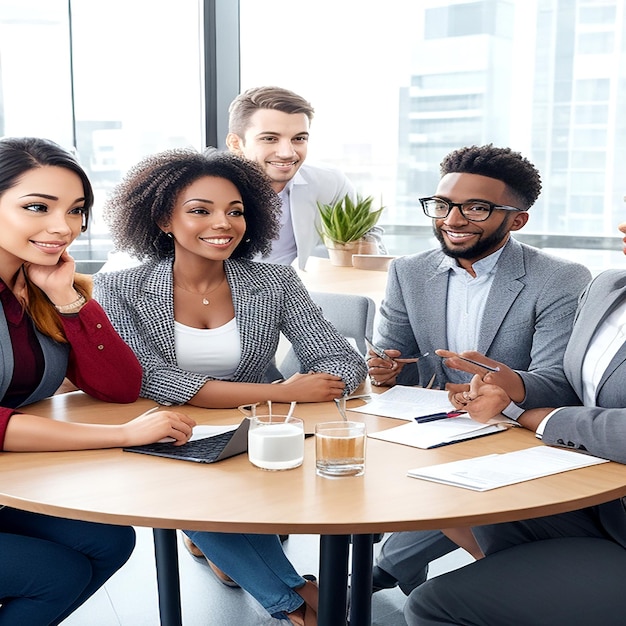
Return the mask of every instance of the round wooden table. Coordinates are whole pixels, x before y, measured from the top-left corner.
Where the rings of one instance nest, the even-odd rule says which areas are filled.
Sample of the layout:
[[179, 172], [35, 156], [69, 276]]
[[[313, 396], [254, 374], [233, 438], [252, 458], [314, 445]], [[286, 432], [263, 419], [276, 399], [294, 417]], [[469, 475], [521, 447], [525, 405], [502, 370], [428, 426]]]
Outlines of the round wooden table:
[[[368, 438], [365, 476], [354, 478], [329, 479], [316, 476], [313, 437], [305, 441], [305, 459], [302, 467], [282, 472], [266, 472], [251, 465], [245, 455], [206, 465], [135, 454], [116, 449], [86, 451], [0, 454], [0, 503], [25, 510], [83, 520], [155, 528], [162, 624], [181, 624], [175, 529], [278, 534], [322, 534], [320, 558], [320, 626], [338, 626], [345, 617], [345, 595], [339, 591], [347, 588], [349, 542], [353, 537], [352, 600], [352, 626], [367, 623], [371, 598], [372, 534], [391, 531], [433, 529], [509, 521], [558, 513], [600, 503], [626, 495], [626, 466], [612, 462], [483, 492], [478, 492], [407, 477], [407, 469], [543, 444], [528, 431], [515, 429], [429, 451]], [[129, 406], [97, 402], [79, 391], [56, 396], [29, 407], [29, 412], [62, 420], [121, 424], [156, 404], [143, 399]], [[297, 405], [295, 415], [304, 419], [306, 431], [311, 433], [316, 422], [338, 419], [336, 407], [332, 403]], [[216, 410], [183, 407], [198, 423], [237, 424], [243, 417], [236, 409]], [[401, 424], [396, 420], [349, 412], [353, 419], [366, 422], [370, 432]], [[362, 405], [362, 400], [351, 400], [347, 407]]]

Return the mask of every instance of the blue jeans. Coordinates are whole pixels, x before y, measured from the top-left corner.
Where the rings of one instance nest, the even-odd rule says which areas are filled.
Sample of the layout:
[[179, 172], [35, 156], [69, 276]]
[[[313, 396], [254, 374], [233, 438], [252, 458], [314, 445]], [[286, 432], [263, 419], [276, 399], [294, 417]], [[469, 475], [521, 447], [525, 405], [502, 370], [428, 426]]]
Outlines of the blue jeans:
[[0, 626], [12, 626], [16, 624], [28, 624], [34, 626], [45, 626], [58, 624], [89, 598], [127, 561], [135, 546], [135, 534], [133, 528], [77, 521], [21, 511], [6, 507], [0, 510]]
[[277, 535], [219, 533], [199, 531], [183, 531], [205, 555], [211, 561], [258, 601], [273, 618], [286, 619], [286, 614], [294, 611], [304, 603], [303, 598], [294, 590], [305, 584], [305, 579], [299, 576], [286, 556]]

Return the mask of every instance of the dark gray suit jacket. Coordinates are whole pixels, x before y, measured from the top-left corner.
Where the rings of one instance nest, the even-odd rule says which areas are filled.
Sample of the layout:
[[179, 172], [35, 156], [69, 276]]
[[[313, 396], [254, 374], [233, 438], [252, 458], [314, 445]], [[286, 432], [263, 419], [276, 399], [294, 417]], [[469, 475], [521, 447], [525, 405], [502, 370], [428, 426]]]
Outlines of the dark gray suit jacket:
[[[562, 405], [579, 403], [578, 398], [568, 383], [563, 372], [563, 356], [571, 330], [578, 298], [592, 277], [586, 267], [547, 254], [535, 248], [522, 244], [511, 238], [501, 254], [486, 305], [477, 348], [480, 352], [518, 371], [527, 389], [523, 408], [553, 406], [557, 397]], [[445, 255], [438, 249], [394, 260], [390, 267], [386, 293], [380, 312], [377, 340], [382, 347], [399, 349], [406, 358], [429, 352], [430, 356], [419, 361], [418, 367], [406, 366], [398, 378], [398, 384], [427, 386], [434, 373], [435, 387], [444, 388], [449, 381], [441, 359], [434, 354], [434, 350], [448, 348], [446, 313], [446, 304], [449, 269], [443, 262]]]

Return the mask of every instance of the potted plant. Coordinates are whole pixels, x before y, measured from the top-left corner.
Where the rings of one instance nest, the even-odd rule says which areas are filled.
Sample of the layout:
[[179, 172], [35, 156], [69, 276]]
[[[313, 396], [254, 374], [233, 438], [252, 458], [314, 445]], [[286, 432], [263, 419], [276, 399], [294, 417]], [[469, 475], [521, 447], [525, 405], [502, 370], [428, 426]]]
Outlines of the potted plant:
[[317, 204], [321, 220], [321, 225], [318, 231], [328, 249], [331, 263], [335, 265], [352, 266], [352, 254], [376, 254], [378, 250], [376, 241], [372, 238], [368, 239], [367, 234], [377, 223], [385, 206], [372, 210], [373, 196], [364, 197], [358, 194], [355, 202], [347, 193], [343, 198], [332, 204]]

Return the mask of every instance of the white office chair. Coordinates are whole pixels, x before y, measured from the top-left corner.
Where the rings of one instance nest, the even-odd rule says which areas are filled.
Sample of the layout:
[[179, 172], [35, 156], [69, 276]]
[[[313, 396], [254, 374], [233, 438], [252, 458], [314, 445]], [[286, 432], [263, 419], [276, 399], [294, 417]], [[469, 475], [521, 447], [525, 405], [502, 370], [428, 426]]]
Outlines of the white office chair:
[[[376, 308], [375, 302], [369, 297], [360, 295], [317, 292], [311, 292], [310, 295], [313, 301], [321, 308], [325, 318], [333, 324], [337, 331], [349, 340], [364, 357], [367, 351], [365, 340], [366, 335], [371, 337], [372, 333]], [[300, 371], [300, 364], [292, 347], [290, 348], [278, 368], [285, 379]]]

